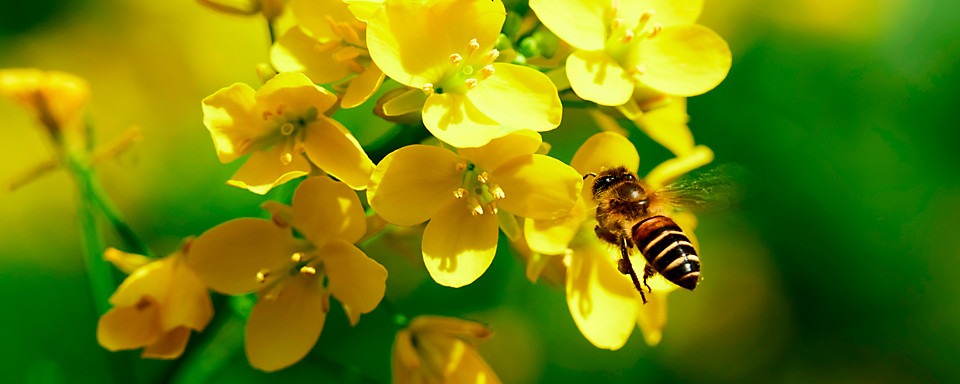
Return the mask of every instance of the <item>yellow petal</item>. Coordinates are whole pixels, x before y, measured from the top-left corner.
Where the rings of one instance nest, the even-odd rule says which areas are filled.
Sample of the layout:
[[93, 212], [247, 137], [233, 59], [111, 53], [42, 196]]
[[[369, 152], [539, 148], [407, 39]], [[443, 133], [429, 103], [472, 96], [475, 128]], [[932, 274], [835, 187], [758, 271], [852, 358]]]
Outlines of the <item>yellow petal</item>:
[[333, 56], [335, 49], [321, 50], [316, 47], [322, 43], [303, 32], [300, 27], [294, 26], [281, 36], [271, 48], [270, 57], [271, 62], [279, 72], [302, 72], [314, 82], [319, 83], [330, 83], [340, 80], [353, 73], [349, 66], [344, 62], [336, 60]]
[[557, 127], [560, 123], [563, 109], [555, 86], [546, 75], [534, 69], [518, 65], [503, 63], [493, 63], [495, 73], [487, 79], [479, 81], [476, 88], [467, 92], [467, 96], [482, 113], [504, 126], [515, 128], [531, 129], [537, 131], [548, 131]]
[[427, 98], [426, 94], [420, 90], [415, 88], [409, 88], [405, 89], [399, 88], [393, 90], [393, 96], [386, 100], [382, 106], [383, 113], [387, 116], [399, 116], [416, 111], [418, 111], [422, 109]]
[[104, 251], [104, 259], [110, 262], [120, 270], [127, 274], [132, 274], [137, 269], [150, 263], [155, 260], [142, 255], [128, 253], [109, 247]]
[[480, 46], [479, 52], [486, 52], [492, 47], [498, 36], [506, 14], [501, 0], [485, 1], [461, 0], [442, 0], [426, 2], [413, 2], [401, 0], [388, 0], [383, 3], [383, 10], [375, 13], [368, 21], [367, 32], [367, 44], [371, 57], [387, 75], [400, 83], [419, 88], [426, 83], [437, 83], [446, 70], [451, 67], [449, 60], [450, 55], [456, 53], [466, 57], [466, 50], [470, 41], [476, 38]]
[[428, 97], [423, 107], [422, 116], [423, 122], [427, 129], [437, 138], [455, 147], [476, 147], [484, 145], [492, 139], [509, 132], [501, 129], [498, 123], [479, 110], [470, 99], [463, 95], [447, 93], [442, 95], [434, 93]]
[[644, 12], [652, 10], [655, 12], [647, 24], [649, 26], [659, 24], [665, 27], [681, 24], [691, 24], [696, 22], [702, 12], [704, 0], [630, 0], [632, 1], [621, 1], [618, 15], [624, 22], [625, 27], [632, 29], [637, 25], [638, 20]]
[[579, 97], [602, 105], [615, 106], [625, 104], [633, 93], [634, 84], [618, 63], [613, 60], [602, 51], [590, 51], [580, 50], [572, 53], [568, 58], [565, 68], [572, 88]]
[[178, 327], [182, 326], [199, 331], [203, 330], [213, 317], [213, 306], [206, 285], [199, 279], [182, 258], [178, 257], [174, 261], [173, 273], [169, 282], [169, 292], [160, 306], [162, 327], [165, 332], [170, 332]]
[[639, 155], [633, 144], [623, 135], [613, 132], [600, 132], [592, 136], [582, 144], [573, 157], [570, 164], [579, 174], [584, 175], [592, 172], [596, 173], [605, 168], [620, 166], [626, 167], [629, 171], [636, 172], [639, 165]]
[[599, 348], [617, 350], [623, 346], [633, 330], [637, 312], [635, 300], [635, 289], [630, 281], [624, 278], [613, 264], [602, 245], [596, 244], [591, 246], [575, 249], [570, 266], [567, 271], [566, 288], [567, 303], [573, 319], [583, 335], [594, 345]]
[[529, 130], [519, 130], [492, 140], [487, 144], [481, 147], [471, 148], [461, 148], [458, 152], [462, 158], [468, 159], [482, 169], [491, 171], [497, 169], [505, 162], [519, 156], [534, 154], [540, 147], [542, 143], [542, 139], [539, 133]]
[[97, 339], [99, 344], [110, 351], [139, 348], [153, 343], [161, 336], [162, 332], [156, 305], [147, 305], [140, 308], [135, 306], [129, 307], [117, 307], [110, 310], [100, 318], [97, 328]]
[[457, 170], [458, 157], [452, 152], [438, 147], [422, 145], [411, 145], [399, 149], [389, 154], [378, 164], [371, 177], [370, 185], [367, 192], [367, 198], [371, 207], [385, 220], [396, 225], [407, 226], [418, 224], [432, 217], [442, 208], [455, 199], [454, 193], [461, 183], [461, 172]]
[[453, 343], [452, 348], [449, 349], [449, 355], [457, 358], [451, 359], [447, 369], [448, 374], [446, 377], [448, 383], [498, 384], [501, 382], [497, 375], [473, 346], [461, 340], [455, 339], [450, 339]]
[[374, 165], [355, 137], [338, 122], [332, 119], [320, 116], [318, 120], [310, 124], [306, 128], [307, 132], [302, 144], [307, 155], [314, 164], [356, 190], [366, 189]]
[[496, 252], [498, 233], [497, 215], [488, 212], [481, 215], [473, 215], [464, 202], [457, 200], [450, 203], [434, 216], [428, 224], [424, 232], [422, 242], [422, 250], [424, 262], [430, 275], [438, 284], [457, 288], [471, 283], [481, 276], [490, 265]]
[[89, 85], [85, 80], [72, 74], [56, 71], [43, 71], [31, 68], [27, 69], [14, 68], [0, 70], [0, 95], [9, 97], [31, 110], [45, 124], [56, 124], [60, 128], [64, 128], [76, 122], [87, 102], [90, 94]]
[[385, 283], [387, 276], [387, 270], [380, 264], [366, 255], [362, 251], [352, 244], [342, 240], [334, 240], [322, 248], [321, 252], [329, 281], [327, 288], [339, 301], [352, 310], [361, 313], [368, 313], [374, 309], [383, 298], [385, 291]]
[[245, 294], [258, 289], [261, 285], [257, 278], [257, 273], [266, 270], [275, 270], [289, 262], [291, 254], [295, 253], [289, 228], [280, 228], [269, 220], [250, 218], [240, 218], [223, 223], [205, 232], [194, 240], [186, 257], [189, 265], [201, 280], [214, 290], [225, 294], [236, 295]]
[[341, 102], [341, 108], [352, 108], [358, 106], [363, 103], [373, 95], [378, 89], [385, 78], [384, 74], [376, 64], [372, 62], [367, 68], [351, 81]]
[[588, 50], [596, 50], [603, 49], [606, 35], [604, 19], [605, 6], [603, 2], [588, 0], [530, 0], [529, 5], [545, 26], [566, 42], [578, 48]]
[[416, 349], [413, 345], [411, 337], [411, 332], [408, 328], [398, 331], [393, 344], [391, 362], [394, 379], [394, 383], [412, 383], [411, 376], [413, 371], [419, 369], [420, 365], [419, 357]]
[[321, 246], [331, 239], [341, 239], [351, 243], [360, 239], [366, 231], [366, 222], [363, 208], [355, 192], [344, 184], [333, 180], [327, 177], [310, 177], [302, 182], [298, 187], [293, 196], [293, 226], [305, 237], [317, 246]]
[[306, 34], [316, 40], [326, 40], [333, 39], [338, 40], [341, 38], [330, 28], [330, 24], [326, 20], [326, 16], [337, 22], [353, 23], [358, 21], [353, 15], [343, 1], [339, 0], [291, 0], [289, 6], [292, 14], [300, 28], [302, 28]]
[[689, 117], [686, 112], [686, 98], [675, 98], [665, 106], [651, 110], [645, 113], [636, 120], [637, 126], [652, 139], [672, 152], [677, 156], [682, 156], [691, 152], [695, 146], [693, 136], [687, 124]]
[[177, 327], [165, 333], [155, 342], [145, 348], [141, 356], [142, 358], [165, 359], [176, 359], [183, 353], [185, 349], [190, 336], [190, 329], [186, 327]]
[[323, 328], [327, 311], [325, 302], [327, 299], [318, 277], [299, 274], [289, 278], [285, 286], [274, 299], [262, 298], [255, 304], [247, 321], [245, 336], [245, 349], [250, 364], [258, 369], [270, 372], [288, 367], [303, 358], [314, 346]]
[[408, 328], [414, 332], [435, 332], [444, 334], [448, 336], [464, 339], [475, 340], [484, 339], [492, 336], [491, 330], [486, 326], [482, 324], [457, 318], [451, 317], [431, 315], [421, 315], [412, 320]]
[[269, 127], [258, 113], [255, 98], [255, 91], [248, 85], [241, 83], [237, 83], [231, 86], [219, 90], [202, 101], [204, 124], [210, 132], [220, 161], [224, 163], [230, 162], [243, 155], [255, 139], [269, 131]]
[[693, 170], [709, 163], [713, 160], [714, 156], [713, 152], [706, 146], [697, 146], [687, 155], [665, 161], [657, 166], [646, 175], [644, 179], [652, 188], [656, 189], [668, 184], [677, 178]]
[[644, 305], [641, 300], [637, 300], [638, 305], [637, 324], [640, 328], [646, 343], [651, 346], [656, 346], [662, 338], [662, 333], [667, 321], [667, 292], [659, 291], [655, 291], [646, 294], [648, 301]]
[[517, 156], [491, 172], [494, 181], [503, 189], [505, 197], [497, 203], [507, 211], [518, 216], [537, 219], [557, 217], [568, 213], [577, 201], [583, 182], [582, 176], [574, 169], [558, 160], [545, 155], [534, 155]]
[[687, 24], [664, 28], [655, 38], [644, 41], [641, 45], [640, 61], [646, 72], [638, 77], [643, 84], [663, 93], [680, 96], [696, 96], [716, 87], [726, 77], [731, 65], [731, 53], [727, 44], [721, 37], [708, 28], [693, 24]]
[[315, 108], [321, 115], [330, 108], [338, 101], [338, 97], [329, 91], [316, 85], [304, 74], [295, 72], [284, 72], [278, 74], [265, 83], [261, 88], [257, 90], [255, 96], [258, 106], [273, 111], [282, 105], [285, 112], [296, 114], [303, 114], [310, 108]]
[[297, 153], [292, 153], [291, 162], [284, 164], [282, 158], [288, 154], [289, 149], [280, 143], [270, 149], [262, 151], [254, 151], [237, 172], [227, 181], [228, 185], [246, 189], [257, 194], [266, 194], [274, 187], [310, 173], [310, 163], [301, 155]]
[[358, 19], [365, 22], [370, 19], [377, 10], [381, 7], [384, 0], [342, 0], [348, 7], [352, 14]]
[[554, 255], [563, 254], [589, 214], [582, 199], [578, 199], [572, 210], [566, 214], [554, 219], [542, 219], [536, 220], [527, 218], [524, 222], [524, 237], [530, 249], [536, 252], [548, 255]]
[[173, 276], [174, 260], [170, 258], [165, 258], [148, 264], [138, 269], [124, 280], [108, 301], [113, 305], [119, 307], [125, 307], [136, 305], [147, 296], [155, 302], [161, 302], [166, 299]]

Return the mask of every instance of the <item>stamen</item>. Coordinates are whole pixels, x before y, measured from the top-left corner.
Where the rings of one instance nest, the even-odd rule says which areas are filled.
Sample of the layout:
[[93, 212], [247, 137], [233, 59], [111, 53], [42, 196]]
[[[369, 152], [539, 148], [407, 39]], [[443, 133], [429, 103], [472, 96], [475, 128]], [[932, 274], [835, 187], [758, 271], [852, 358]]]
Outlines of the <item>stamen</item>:
[[356, 30], [349, 24], [345, 22], [340, 23], [340, 28], [343, 33], [341, 37], [349, 43], [356, 46], [359, 46], [363, 44], [363, 40], [361, 40]]
[[461, 199], [465, 197], [467, 194], [468, 193], [466, 189], [462, 188], [458, 188], [455, 192], [454, 190], [454, 195], [457, 199]]
[[501, 187], [497, 184], [493, 184], [489, 191], [490, 191], [491, 195], [497, 200], [499, 200], [505, 198], [505, 194]]
[[499, 56], [499, 51], [496, 49], [492, 49], [486, 54], [485, 58], [485, 62], [490, 63], [494, 62]]
[[434, 85], [431, 83], [425, 83], [421, 88], [423, 91], [424, 92], [428, 94], [432, 94], [434, 91]]
[[483, 207], [482, 206], [477, 198], [472, 198], [469, 203], [468, 207], [471, 211], [472, 215], [476, 216], [481, 215], [484, 213]]
[[307, 266], [303, 266], [299, 271], [303, 274], [308, 275], [315, 275], [317, 271], [314, 267]]
[[651, 31], [646, 38], [651, 39], [655, 37], [661, 32], [663, 27], [659, 22], [652, 27]]
[[620, 18], [614, 18], [611, 23], [611, 28], [612, 30], [616, 30], [620, 28], [623, 24], [623, 20]]
[[325, 15], [324, 19], [327, 23], [332, 31], [333, 31], [335, 35], [339, 36], [343, 36], [343, 32], [340, 28], [340, 25], [329, 15]]
[[642, 75], [646, 73], [645, 65], [639, 64], [638, 65], [634, 67], [633, 73], [637, 75]]
[[468, 55], [473, 55], [480, 47], [479, 43], [478, 43], [477, 39], [472, 39], [468, 44]]
[[293, 133], [295, 129], [294, 125], [288, 122], [281, 125], [280, 130], [283, 135], [287, 136]]
[[284, 104], [280, 104], [277, 106], [276, 113], [279, 116], [283, 115], [283, 113], [285, 109], [285, 105]]
[[649, 10], [643, 14], [641, 16], [639, 20], [639, 25], [643, 25], [647, 23], [654, 16], [655, 12], [652, 8], [651, 10]]
[[485, 184], [489, 181], [489, 179], [490, 175], [486, 172], [481, 172], [483, 173], [479, 174], [477, 178], [480, 183]]
[[323, 43], [319, 43], [315, 45], [315, 49], [319, 52], [326, 52], [331, 50], [342, 46], [340, 42], [335, 40]]
[[568, 248], [564, 250], [564, 255], [562, 261], [565, 266], [569, 268], [572, 264], [573, 252], [573, 250]]
[[294, 263], [299, 263], [302, 259], [302, 254], [298, 252], [291, 255], [291, 261]]
[[262, 271], [257, 272], [256, 277], [257, 281], [261, 284], [265, 283], [266, 279], [269, 275], [269, 270], [260, 270]]
[[495, 202], [491, 202], [487, 204], [488, 210], [489, 211], [493, 213], [493, 214], [497, 214], [498, 213], [498, 209], [496, 204]]
[[293, 159], [293, 155], [289, 152], [286, 152], [281, 155], [281, 159], [280, 159], [283, 165], [287, 165], [291, 163]]
[[459, 172], [461, 172], [467, 169], [467, 161], [465, 160], [460, 160], [456, 165], [456, 170]]
[[623, 35], [620, 39], [620, 43], [624, 44], [628, 43], [633, 40], [634, 36], [633, 32], [629, 30], [625, 30]]
[[465, 80], [465, 84], [468, 90], [472, 90], [472, 89], [476, 88], [476, 87], [478, 83], [477, 79], [474, 78], [470, 78]]
[[264, 120], [268, 120], [272, 115], [273, 114], [271, 111], [267, 110], [262, 113], [262, 117]]
[[462, 57], [458, 54], [455, 53], [450, 55], [448, 60], [454, 65], [460, 65], [458, 64], [462, 61]]
[[615, 14], [619, 9], [621, 1], [619, 0], [612, 0], [611, 3], [611, 9]]
[[487, 65], [482, 68], [479, 72], [479, 77], [483, 80], [487, 79], [495, 73], [495, 69], [492, 64], [491, 65]]

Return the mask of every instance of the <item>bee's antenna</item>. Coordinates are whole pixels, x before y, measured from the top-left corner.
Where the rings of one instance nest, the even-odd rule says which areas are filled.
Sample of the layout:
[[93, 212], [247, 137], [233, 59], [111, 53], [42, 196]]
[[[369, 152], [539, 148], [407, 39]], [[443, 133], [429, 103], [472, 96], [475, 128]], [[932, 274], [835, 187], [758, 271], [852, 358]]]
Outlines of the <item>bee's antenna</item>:
[[590, 172], [592, 173], [588, 173], [584, 175], [583, 176], [584, 181], [587, 177], [591, 176], [596, 177], [597, 175], [596, 173]]

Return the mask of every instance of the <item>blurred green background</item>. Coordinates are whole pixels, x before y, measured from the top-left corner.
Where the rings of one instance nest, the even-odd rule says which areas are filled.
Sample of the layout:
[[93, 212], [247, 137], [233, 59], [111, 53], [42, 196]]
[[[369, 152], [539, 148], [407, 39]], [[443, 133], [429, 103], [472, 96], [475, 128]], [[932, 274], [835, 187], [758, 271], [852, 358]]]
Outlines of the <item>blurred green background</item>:
[[[960, 244], [951, 235], [960, 224], [960, 132], [954, 118], [960, 97], [960, 4], [952, 0], [909, 1], [905, 0], [708, 0], [701, 23], [716, 30], [730, 42], [735, 61], [728, 77], [717, 89], [688, 101], [695, 139], [715, 151], [718, 163], [736, 163], [749, 170], [748, 196], [736, 209], [701, 216], [697, 234], [702, 246], [705, 280], [695, 293], [679, 292], [670, 295], [668, 323], [660, 346], [648, 348], [637, 330], [621, 351], [597, 350], [579, 333], [569, 314], [562, 289], [525, 280], [523, 263], [512, 255], [504, 240], [491, 268], [478, 282], [458, 290], [433, 284], [420, 265], [418, 243], [389, 238], [368, 247], [368, 253], [389, 269], [387, 297], [393, 307], [382, 305], [352, 329], [335, 304], [317, 346], [305, 360], [279, 373], [265, 374], [248, 367], [242, 349], [242, 325], [221, 316], [210, 327], [225, 323], [226, 335], [200, 354], [197, 347], [211, 340], [210, 332], [193, 336], [185, 359], [175, 362], [140, 361], [132, 351], [113, 359], [96, 344], [94, 316], [82, 261], [72, 181], [62, 170], [0, 197], [0, 288], [4, 306], [0, 320], [0, 383], [110, 382], [117, 361], [132, 365], [140, 383], [163, 383], [190, 367], [199, 367], [204, 379], [219, 383], [263, 383], [290, 378], [322, 382], [388, 382], [395, 310], [407, 315], [436, 314], [459, 316], [490, 324], [497, 335], [479, 347], [504, 382], [887, 382], [960, 382]], [[119, 158], [97, 168], [102, 181], [136, 231], [161, 255], [174, 250], [181, 240], [234, 217], [263, 215], [258, 206], [265, 198], [223, 184], [240, 163], [220, 165], [202, 123], [200, 99], [236, 81], [259, 84], [253, 66], [266, 60], [269, 40], [263, 18], [218, 15], [192, 1], [156, 2], [129, 0], [0, 1], [0, 66], [65, 70], [90, 80], [93, 92], [90, 109], [99, 142], [109, 142], [131, 126], [142, 126], [145, 139]], [[0, 181], [50, 157], [48, 144], [30, 116], [8, 100], [0, 100]], [[562, 127], [543, 136], [557, 157], [567, 161], [580, 143], [596, 130], [583, 110], [566, 110]], [[367, 109], [343, 112], [336, 117], [366, 142], [388, 125], [366, 116]], [[669, 153], [636, 131], [631, 136], [641, 154], [641, 173], [669, 157]], [[218, 313], [228, 313], [225, 300], [217, 298]]]

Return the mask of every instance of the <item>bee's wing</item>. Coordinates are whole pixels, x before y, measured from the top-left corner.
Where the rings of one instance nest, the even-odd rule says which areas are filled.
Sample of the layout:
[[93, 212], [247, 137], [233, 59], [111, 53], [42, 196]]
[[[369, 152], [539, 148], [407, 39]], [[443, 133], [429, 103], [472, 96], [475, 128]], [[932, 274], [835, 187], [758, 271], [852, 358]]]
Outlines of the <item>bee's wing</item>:
[[663, 203], [677, 209], [683, 209], [697, 211], [711, 211], [724, 209], [736, 204], [744, 198], [745, 186], [738, 180], [743, 178], [744, 170], [740, 167], [733, 165], [724, 165], [699, 173], [686, 175], [657, 191], [658, 196]]

